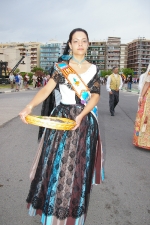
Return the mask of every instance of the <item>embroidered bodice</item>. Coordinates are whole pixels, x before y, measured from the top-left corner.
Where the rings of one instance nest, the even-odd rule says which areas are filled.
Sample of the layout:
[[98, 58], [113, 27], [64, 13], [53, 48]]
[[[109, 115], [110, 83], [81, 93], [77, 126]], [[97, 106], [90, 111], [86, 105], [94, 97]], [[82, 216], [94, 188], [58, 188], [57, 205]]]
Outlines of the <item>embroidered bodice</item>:
[[[53, 71], [52, 77], [57, 84], [59, 85], [59, 89], [62, 97], [61, 102], [64, 104], [75, 104], [80, 103], [80, 99], [76, 96], [75, 92], [72, 88], [71, 86], [61, 73], [61, 72], [57, 70], [56, 71], [54, 66], [54, 68], [54, 73]], [[95, 93], [100, 94], [100, 79], [97, 70], [96, 66], [92, 64], [88, 70], [84, 73], [80, 74], [80, 76], [85, 83], [89, 88], [91, 93]]]

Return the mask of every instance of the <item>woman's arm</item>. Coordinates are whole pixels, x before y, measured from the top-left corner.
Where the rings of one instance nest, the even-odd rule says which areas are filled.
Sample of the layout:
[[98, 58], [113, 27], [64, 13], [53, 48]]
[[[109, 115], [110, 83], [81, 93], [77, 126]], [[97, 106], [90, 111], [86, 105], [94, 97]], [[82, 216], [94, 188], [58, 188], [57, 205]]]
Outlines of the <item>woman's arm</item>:
[[42, 102], [48, 97], [55, 87], [56, 86], [56, 82], [52, 79], [50, 79], [47, 84], [47, 85], [44, 86], [35, 96], [23, 110], [19, 113], [20, 117], [24, 123], [27, 123], [25, 119], [26, 116], [31, 113], [32, 109], [36, 106]]
[[140, 96], [138, 101], [139, 107], [140, 107], [143, 100], [143, 98], [145, 94], [146, 93], [148, 88], [149, 88], [150, 84], [150, 82], [147, 82], [145, 83]]
[[76, 118], [76, 126], [72, 129], [75, 130], [79, 127], [82, 120], [84, 116], [88, 114], [94, 107], [95, 106], [96, 106], [99, 101], [100, 97], [100, 95], [95, 93], [93, 93], [92, 92], [91, 97], [89, 101], [83, 110]]
[[145, 94], [150, 85], [150, 82], [146, 82], [143, 88], [141, 95], [141, 97], [144, 97]]

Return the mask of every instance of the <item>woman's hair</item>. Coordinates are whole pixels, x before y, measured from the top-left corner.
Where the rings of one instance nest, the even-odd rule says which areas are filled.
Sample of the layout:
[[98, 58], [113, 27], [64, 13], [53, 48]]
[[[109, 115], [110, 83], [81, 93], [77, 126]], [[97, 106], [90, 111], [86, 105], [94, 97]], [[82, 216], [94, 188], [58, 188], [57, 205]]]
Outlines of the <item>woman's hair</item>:
[[72, 30], [69, 36], [69, 39], [63, 53], [63, 55], [68, 55], [69, 54], [70, 46], [69, 48], [69, 43], [73, 42], [72, 41], [72, 38], [75, 32], [84, 32], [87, 37], [87, 38], [89, 42], [89, 39], [87, 31], [81, 28], [77, 28], [73, 30]]

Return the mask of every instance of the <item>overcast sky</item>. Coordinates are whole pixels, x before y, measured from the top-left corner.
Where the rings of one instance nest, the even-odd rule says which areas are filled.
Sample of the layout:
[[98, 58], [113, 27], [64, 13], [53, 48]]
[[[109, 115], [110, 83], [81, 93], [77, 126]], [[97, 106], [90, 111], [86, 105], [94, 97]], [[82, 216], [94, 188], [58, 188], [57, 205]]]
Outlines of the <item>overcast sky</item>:
[[74, 28], [80, 27], [87, 30], [89, 35], [90, 41], [95, 40], [106, 40], [110, 36], [114, 36], [121, 37], [121, 43], [127, 43], [139, 37], [145, 37], [146, 39], [150, 39], [150, 0], [23, 0], [0, 0], [0, 6], [1, 10], [0, 15], [0, 42], [19, 42], [38, 41], [44, 43], [48, 42], [51, 39], [67, 42], [69, 34]]

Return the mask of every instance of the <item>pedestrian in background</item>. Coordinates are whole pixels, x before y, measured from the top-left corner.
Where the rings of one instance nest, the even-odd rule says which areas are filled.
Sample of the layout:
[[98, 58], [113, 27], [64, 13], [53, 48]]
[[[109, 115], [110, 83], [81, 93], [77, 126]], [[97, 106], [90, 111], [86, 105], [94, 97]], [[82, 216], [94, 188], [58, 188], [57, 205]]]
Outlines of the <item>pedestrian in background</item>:
[[47, 78], [45, 74], [42, 76], [42, 86], [45, 86], [47, 83]]
[[129, 75], [128, 78], [127, 82], [128, 80], [128, 89], [127, 87], [128, 91], [131, 91], [132, 87], [132, 81], [133, 83], [132, 79], [132, 75]]
[[42, 85], [42, 80], [43, 80], [40, 74], [39, 76], [38, 74], [37, 79], [37, 87], [41, 87]]
[[138, 111], [136, 116], [134, 130], [133, 143], [135, 146], [150, 150], [150, 63], [149, 65], [146, 72], [140, 77], [141, 82], [139, 99], [138, 100]]
[[30, 76], [29, 78], [28, 74], [25, 74], [24, 79], [24, 85], [25, 89], [29, 89], [29, 82]]
[[121, 76], [118, 73], [118, 67], [113, 67], [112, 70], [113, 73], [107, 78], [106, 90], [109, 92], [109, 107], [111, 115], [112, 116], [114, 116], [115, 110], [115, 108], [119, 101], [119, 91], [122, 87], [122, 83], [123, 84]]
[[12, 72], [11, 74], [10, 72], [9, 79], [11, 87], [12, 90], [14, 88], [14, 84], [15, 78]]
[[18, 74], [16, 74], [15, 77], [15, 91], [19, 91], [19, 82], [20, 82]]
[[36, 88], [37, 82], [37, 76], [34, 74], [33, 73], [32, 80], [33, 88]]
[[19, 82], [20, 90], [24, 89], [23, 88], [23, 78], [21, 74], [18, 75], [19, 79]]
[[47, 83], [49, 81], [50, 77], [49, 73], [46, 77], [47, 77]]

